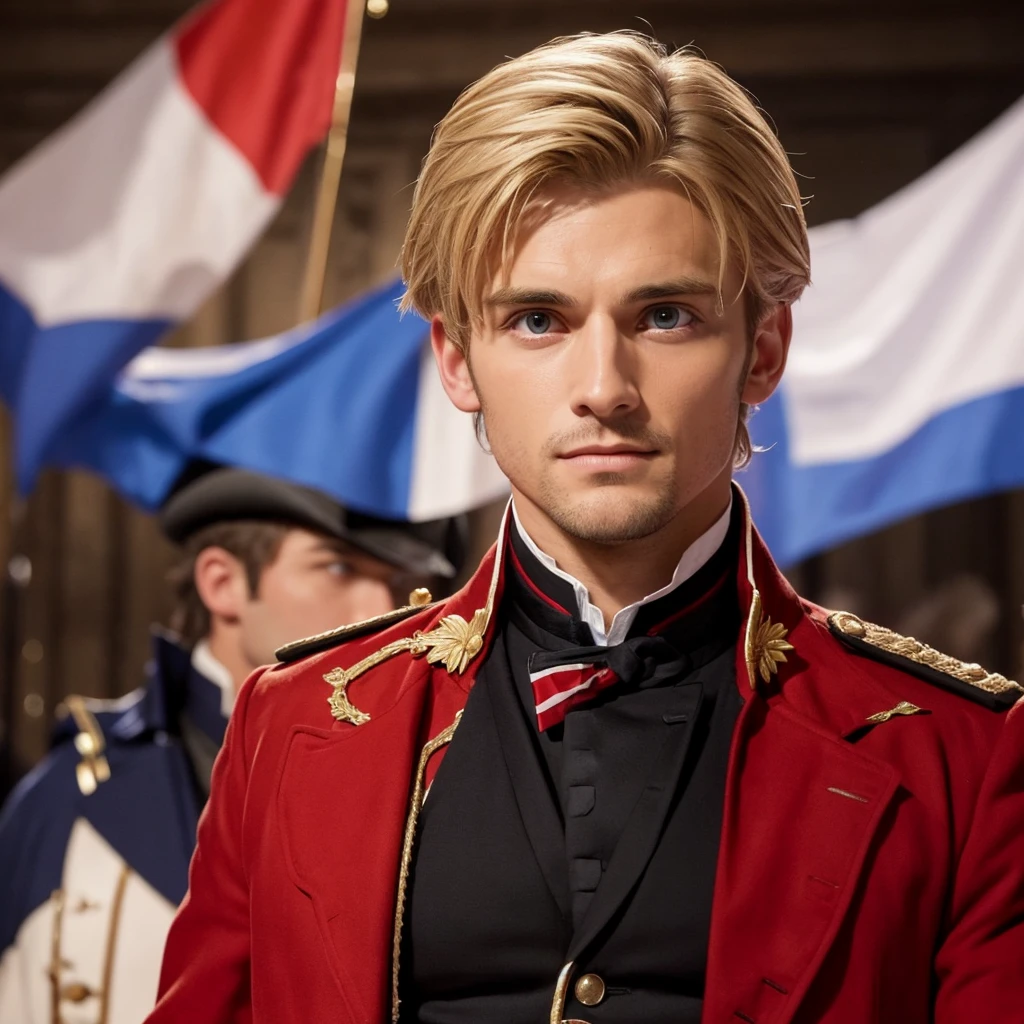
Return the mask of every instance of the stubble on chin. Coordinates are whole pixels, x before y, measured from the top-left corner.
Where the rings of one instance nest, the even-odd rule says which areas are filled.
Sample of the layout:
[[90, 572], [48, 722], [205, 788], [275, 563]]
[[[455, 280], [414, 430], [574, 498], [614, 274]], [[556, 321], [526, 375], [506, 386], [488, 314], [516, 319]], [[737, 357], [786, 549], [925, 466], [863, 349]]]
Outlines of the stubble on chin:
[[549, 479], [541, 484], [533, 500], [544, 514], [566, 535], [582, 542], [606, 545], [616, 545], [646, 538], [665, 528], [678, 514], [678, 497], [674, 479], [668, 478], [652, 493], [644, 494], [627, 493], [628, 483], [622, 474], [606, 473], [593, 476], [585, 493], [574, 494]]

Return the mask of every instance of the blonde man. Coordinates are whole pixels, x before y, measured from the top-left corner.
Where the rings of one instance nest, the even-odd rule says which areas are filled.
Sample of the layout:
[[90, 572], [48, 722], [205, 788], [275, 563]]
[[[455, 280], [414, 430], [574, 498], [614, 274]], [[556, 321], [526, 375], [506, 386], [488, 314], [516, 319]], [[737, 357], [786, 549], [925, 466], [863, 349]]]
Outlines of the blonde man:
[[526, 1022], [951, 1022], [1019, 1020], [1024, 1000], [1024, 719], [1017, 685], [841, 613], [830, 616], [794, 595], [758, 538], [731, 472], [749, 453], [744, 411], [769, 397], [785, 369], [793, 303], [809, 279], [808, 246], [798, 190], [782, 148], [748, 97], [719, 68], [688, 52], [669, 54], [638, 35], [561, 39], [497, 68], [464, 93], [438, 128], [419, 181], [403, 257], [409, 304], [428, 317], [443, 386], [458, 409], [481, 416], [493, 453], [511, 481], [514, 496], [495, 546], [465, 589], [447, 602], [283, 650], [283, 664], [250, 679], [240, 697], [193, 862], [190, 895], [170, 935], [155, 1021]]

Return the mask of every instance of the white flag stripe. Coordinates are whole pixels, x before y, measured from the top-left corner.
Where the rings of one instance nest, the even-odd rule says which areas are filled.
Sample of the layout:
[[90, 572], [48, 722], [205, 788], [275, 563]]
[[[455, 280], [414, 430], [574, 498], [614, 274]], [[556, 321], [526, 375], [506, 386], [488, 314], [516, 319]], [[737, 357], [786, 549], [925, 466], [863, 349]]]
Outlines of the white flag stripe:
[[127, 365], [122, 373], [123, 380], [144, 382], [218, 377], [241, 371], [273, 357], [308, 338], [314, 329], [312, 324], [281, 335], [253, 341], [195, 349], [175, 349], [155, 346], [144, 350]]
[[813, 284], [794, 308], [794, 340], [784, 384], [791, 458], [798, 466], [870, 458], [892, 449], [941, 412], [980, 397], [1024, 385], [1024, 172], [1024, 99], [984, 132], [918, 181], [855, 220], [811, 230]]
[[412, 521], [422, 521], [456, 514], [508, 496], [509, 486], [494, 457], [483, 450], [476, 437], [471, 416], [456, 409], [445, 393], [429, 345], [425, 344], [419, 380], [408, 515]]
[[166, 37], [148, 50], [79, 116], [44, 142], [5, 175], [0, 191], [0, 281], [29, 307], [40, 327], [88, 319], [184, 318], [224, 279], [262, 231], [280, 203], [279, 197], [265, 190], [247, 159], [212, 126], [179, 79], [173, 42]]

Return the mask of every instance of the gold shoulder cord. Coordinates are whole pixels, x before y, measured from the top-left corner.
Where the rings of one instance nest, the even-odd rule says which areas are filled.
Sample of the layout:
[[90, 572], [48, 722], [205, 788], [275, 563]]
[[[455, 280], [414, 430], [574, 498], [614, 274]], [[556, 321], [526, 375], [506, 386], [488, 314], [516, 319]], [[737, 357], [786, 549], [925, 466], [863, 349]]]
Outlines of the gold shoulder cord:
[[425, 588], [417, 588], [410, 593], [407, 604], [364, 620], [332, 628], [323, 632], [284, 644], [274, 652], [279, 662], [289, 662], [314, 653], [318, 653], [330, 647], [380, 630], [414, 614], [432, 603], [430, 591]]
[[941, 652], [911, 637], [904, 636], [884, 627], [866, 621], [851, 613], [839, 611], [829, 616], [829, 622], [840, 632], [885, 651], [929, 668], [992, 694], [1002, 694], [1012, 691], [1024, 692], [1024, 687], [1000, 674], [991, 672], [976, 663], [967, 663]]

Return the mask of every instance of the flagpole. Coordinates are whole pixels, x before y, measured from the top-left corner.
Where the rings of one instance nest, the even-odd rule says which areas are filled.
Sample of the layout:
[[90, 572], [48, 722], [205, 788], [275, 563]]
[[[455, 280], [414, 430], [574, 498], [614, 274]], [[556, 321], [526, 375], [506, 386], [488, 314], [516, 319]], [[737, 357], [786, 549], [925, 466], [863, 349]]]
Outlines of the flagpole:
[[315, 319], [321, 311], [329, 250], [347, 139], [364, 11], [369, 10], [372, 16], [381, 17], [387, 10], [387, 4], [377, 0], [347, 0], [341, 57], [336, 85], [332, 118], [316, 196], [310, 240], [300, 300], [299, 323]]

